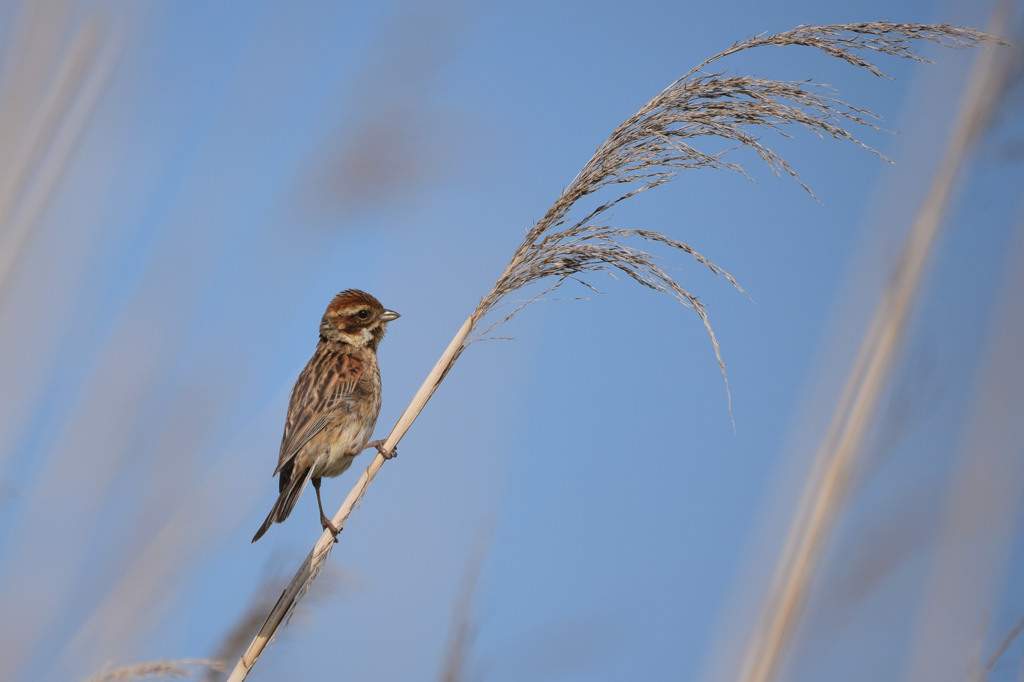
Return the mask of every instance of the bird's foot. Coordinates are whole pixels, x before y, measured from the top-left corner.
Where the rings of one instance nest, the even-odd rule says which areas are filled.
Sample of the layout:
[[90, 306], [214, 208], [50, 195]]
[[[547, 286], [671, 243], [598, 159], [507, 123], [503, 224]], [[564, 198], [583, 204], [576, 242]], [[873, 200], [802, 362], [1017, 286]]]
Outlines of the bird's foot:
[[364, 447], [369, 448], [374, 448], [386, 459], [392, 459], [397, 457], [398, 452], [396, 447], [389, 451], [384, 450], [385, 440], [377, 440], [369, 443]]
[[337, 537], [342, 529], [335, 527], [331, 520], [329, 519], [321, 511], [321, 522], [323, 530], [329, 530], [334, 538], [334, 542], [337, 543], [338, 542]]

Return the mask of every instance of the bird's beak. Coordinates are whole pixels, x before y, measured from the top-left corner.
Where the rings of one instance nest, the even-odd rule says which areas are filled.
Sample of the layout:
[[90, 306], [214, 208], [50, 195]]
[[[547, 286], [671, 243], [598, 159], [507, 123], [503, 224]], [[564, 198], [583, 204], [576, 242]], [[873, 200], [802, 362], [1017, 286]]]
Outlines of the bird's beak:
[[400, 317], [399, 313], [387, 309], [380, 315], [380, 320], [384, 322], [389, 322], [394, 320]]

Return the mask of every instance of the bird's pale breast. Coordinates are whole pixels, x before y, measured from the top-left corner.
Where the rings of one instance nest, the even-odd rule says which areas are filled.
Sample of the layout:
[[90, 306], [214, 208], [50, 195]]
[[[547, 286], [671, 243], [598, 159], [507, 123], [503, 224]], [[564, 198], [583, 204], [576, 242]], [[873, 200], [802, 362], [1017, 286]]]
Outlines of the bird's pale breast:
[[337, 419], [330, 420], [322, 431], [305, 446], [312, 449], [314, 454], [312, 477], [335, 477], [345, 472], [350, 466], [355, 456], [359, 454], [372, 436], [379, 407], [379, 397], [378, 406], [368, 418], [360, 419], [353, 413], [340, 415]]

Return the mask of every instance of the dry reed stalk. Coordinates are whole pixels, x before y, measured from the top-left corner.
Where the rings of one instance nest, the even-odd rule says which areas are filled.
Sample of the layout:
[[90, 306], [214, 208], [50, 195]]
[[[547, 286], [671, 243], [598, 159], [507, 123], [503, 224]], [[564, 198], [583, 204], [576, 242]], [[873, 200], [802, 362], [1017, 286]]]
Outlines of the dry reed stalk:
[[907, 327], [911, 306], [918, 290], [961, 166], [990, 118], [1008, 72], [997, 67], [993, 54], [984, 52], [977, 58], [950, 140], [913, 225], [906, 244], [864, 338], [828, 430], [819, 448], [758, 622], [747, 648], [739, 677], [742, 682], [767, 682], [776, 678], [811, 587], [823, 548], [845, 499], [857, 457], [877, 409], [887, 379]]
[[[828, 95], [829, 89], [814, 84], [700, 72], [704, 67], [741, 50], [771, 45], [812, 47], [880, 76], [885, 75], [863, 54], [878, 53], [924, 62], [910, 47], [914, 40], [926, 40], [948, 47], [966, 47], [989, 38], [977, 30], [953, 26], [876, 22], [827, 26], [799, 26], [793, 30], [769, 36], [763, 34], [734, 45], [693, 68], [617, 127], [539, 221], [530, 228], [496, 283], [468, 317], [387, 438], [385, 450], [396, 446], [466, 346], [514, 316], [534, 297], [471, 338], [484, 319], [512, 293], [543, 280], [553, 280], [545, 294], [572, 280], [593, 288], [581, 278], [595, 272], [625, 275], [645, 287], [671, 295], [698, 314], [710, 339], [723, 379], [727, 379], [719, 345], [702, 302], [661, 268], [655, 255], [637, 245], [653, 244], [683, 252], [742, 290], [735, 278], [687, 244], [654, 231], [613, 227], [599, 221], [611, 207], [644, 191], [669, 182], [683, 169], [708, 167], [746, 173], [740, 164], [725, 160], [729, 153], [744, 147], [753, 151], [776, 175], [789, 175], [809, 192], [792, 167], [761, 140], [759, 132], [782, 132], [783, 126], [798, 126], [824, 137], [849, 141], [877, 154], [847, 129], [854, 126], [874, 127], [872, 114]], [[302, 564], [229, 678], [230, 682], [242, 681], [325, 562], [335, 539], [325, 531]], [[385, 461], [379, 453], [362, 475], [332, 521], [340, 529]], [[621, 194], [574, 218], [578, 202], [593, 193], [626, 185]], [[710, 154], [692, 146], [693, 140], [719, 138], [726, 146]]]

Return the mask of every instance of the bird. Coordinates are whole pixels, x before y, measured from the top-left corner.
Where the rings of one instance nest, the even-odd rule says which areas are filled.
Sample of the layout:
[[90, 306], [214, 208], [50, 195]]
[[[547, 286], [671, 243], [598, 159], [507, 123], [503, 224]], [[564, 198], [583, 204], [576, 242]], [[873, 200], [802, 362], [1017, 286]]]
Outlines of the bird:
[[260, 539], [273, 523], [283, 522], [293, 509], [308, 481], [312, 481], [320, 511], [321, 526], [337, 537], [339, 530], [324, 513], [320, 493], [321, 477], [337, 477], [349, 468], [355, 456], [368, 447], [374, 447], [388, 459], [396, 453], [383, 450], [384, 441], [370, 441], [381, 406], [381, 381], [376, 349], [385, 335], [387, 324], [401, 316], [385, 307], [373, 296], [357, 289], [348, 289], [336, 295], [328, 305], [319, 328], [319, 339], [315, 352], [300, 374], [291, 393], [275, 476], [279, 476], [279, 496], [265, 520], [252, 539], [253, 544]]

